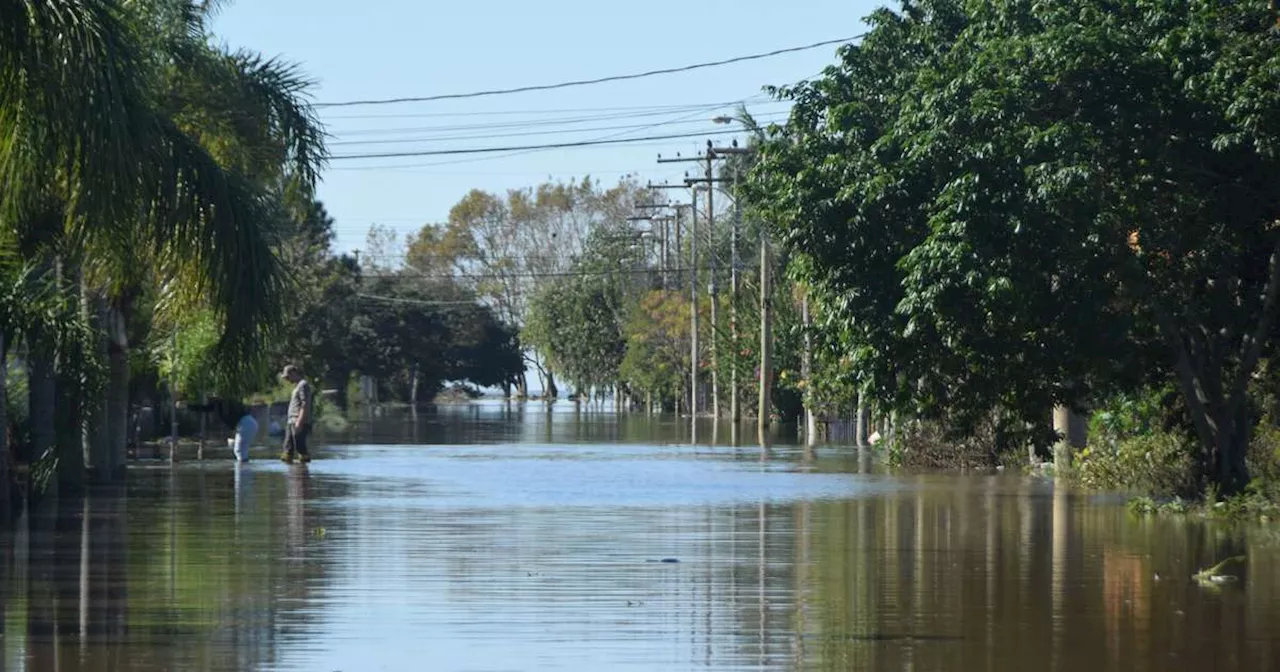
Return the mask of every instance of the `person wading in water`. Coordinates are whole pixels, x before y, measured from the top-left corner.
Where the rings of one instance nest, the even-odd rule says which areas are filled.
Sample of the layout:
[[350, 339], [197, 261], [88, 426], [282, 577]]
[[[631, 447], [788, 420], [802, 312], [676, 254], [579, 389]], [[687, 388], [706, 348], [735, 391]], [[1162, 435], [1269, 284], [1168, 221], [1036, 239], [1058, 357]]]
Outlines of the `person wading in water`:
[[296, 456], [303, 464], [311, 460], [308, 446], [308, 440], [312, 426], [314, 403], [312, 385], [303, 377], [301, 369], [291, 364], [285, 366], [281, 376], [295, 385], [291, 395], [287, 413], [283, 451], [279, 459], [286, 463], [292, 463]]
[[247, 406], [238, 400], [214, 398], [206, 404], [192, 404], [185, 406], [188, 410], [204, 413], [213, 413], [225, 424], [235, 430], [235, 434], [232, 444], [234, 456], [240, 463], [247, 463], [249, 459], [249, 451], [259, 428], [256, 420], [251, 414]]

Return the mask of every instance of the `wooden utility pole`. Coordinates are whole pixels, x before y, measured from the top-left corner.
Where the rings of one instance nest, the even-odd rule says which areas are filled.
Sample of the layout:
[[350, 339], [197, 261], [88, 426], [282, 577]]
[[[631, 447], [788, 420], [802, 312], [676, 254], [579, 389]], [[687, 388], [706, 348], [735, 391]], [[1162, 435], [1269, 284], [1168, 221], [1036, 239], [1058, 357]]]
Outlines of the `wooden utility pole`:
[[[738, 336], [737, 306], [739, 294], [739, 278], [741, 262], [738, 257], [738, 239], [740, 234], [741, 214], [737, 196], [735, 193], [733, 221], [730, 243], [731, 249], [731, 272], [730, 276], [731, 290], [730, 336], [733, 346], [731, 350], [730, 415], [735, 422], [740, 420], [741, 414], [739, 398], [739, 388], [737, 358]], [[738, 147], [735, 140], [730, 147], [708, 146], [708, 156], [719, 158], [750, 153], [750, 149]], [[711, 184], [725, 181], [714, 177], [708, 168], [708, 179]], [[736, 188], [738, 176], [736, 165], [731, 182]]]
[[760, 332], [761, 336], [760, 355], [758, 422], [758, 439], [763, 446], [766, 442], [769, 418], [771, 390], [772, 350], [771, 319], [771, 278], [767, 232], [762, 225], [760, 237]]
[[816, 415], [814, 411], [814, 399], [812, 365], [812, 342], [811, 327], [812, 321], [809, 304], [808, 292], [806, 290], [801, 298], [802, 321], [804, 330], [803, 337], [802, 370], [801, 375], [805, 385], [805, 391], [803, 399], [805, 426], [805, 444], [810, 447], [816, 443]]
[[718, 353], [717, 341], [718, 329], [718, 274], [717, 253], [715, 245], [714, 188], [715, 180], [713, 162], [715, 158], [712, 141], [708, 140], [705, 158], [705, 179], [707, 194], [707, 219], [708, 255], [710, 280], [709, 284], [711, 331], [711, 374], [712, 392], [711, 403], [712, 415], [718, 419], [720, 415], [719, 404]]
[[[697, 442], [697, 397], [698, 377], [699, 325], [697, 304], [698, 292], [698, 280], [697, 267], [698, 261], [696, 192], [695, 190], [692, 203], [687, 206], [691, 211], [690, 246], [690, 282], [691, 316], [690, 351], [691, 355], [689, 401], [691, 431], [691, 442]], [[650, 189], [685, 188], [689, 185], [650, 185]], [[696, 159], [663, 159], [659, 156], [658, 163], [687, 161]], [[677, 223], [679, 218], [680, 208], [687, 207], [682, 204], [673, 206], [677, 209]]]
[[697, 441], [698, 388], [699, 348], [698, 274], [697, 212], [695, 191], [694, 201], [691, 205], [690, 254], [690, 272], [691, 280], [690, 284], [691, 300], [691, 334], [690, 395], [691, 435], [693, 443]]
[[731, 286], [730, 339], [732, 344], [731, 353], [731, 381], [730, 414], [733, 422], [738, 422], [741, 416], [739, 400], [738, 361], [738, 311], [740, 263], [738, 256], [738, 241], [741, 223], [741, 211], [737, 192], [738, 169], [735, 164], [733, 172], [734, 200], [733, 223], [730, 242], [731, 252], [731, 267], [730, 282]]
[[[659, 238], [660, 252], [660, 265], [663, 290], [668, 288], [671, 250], [671, 242], [668, 233], [668, 224], [673, 218], [667, 214], [627, 218], [631, 220], [646, 220], [652, 224], [661, 224], [662, 228]], [[673, 206], [669, 203], [653, 203], [649, 204], [639, 204], [634, 207], [639, 210], [653, 211], [667, 209]], [[678, 253], [678, 229], [676, 236], [677, 242], [676, 248]]]

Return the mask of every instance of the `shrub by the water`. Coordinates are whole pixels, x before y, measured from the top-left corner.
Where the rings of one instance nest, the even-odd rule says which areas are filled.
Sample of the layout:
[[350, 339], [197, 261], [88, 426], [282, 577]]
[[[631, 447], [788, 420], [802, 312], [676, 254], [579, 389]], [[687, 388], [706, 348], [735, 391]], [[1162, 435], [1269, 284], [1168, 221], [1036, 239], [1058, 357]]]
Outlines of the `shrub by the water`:
[[888, 459], [891, 466], [912, 470], [991, 469], [1001, 465], [1007, 468], [1020, 467], [1028, 463], [1025, 438], [1007, 431], [992, 419], [979, 424], [975, 431], [959, 438], [948, 435], [939, 424], [926, 422], [911, 423], [902, 428], [889, 449]]
[[1177, 433], [1157, 431], [1149, 434], [1119, 438], [1112, 441], [1091, 439], [1089, 446], [1076, 454], [1073, 463], [1073, 471], [1082, 484], [1094, 488], [1112, 490], [1131, 490], [1162, 497], [1193, 495], [1195, 481], [1192, 477], [1194, 444], [1189, 438]]
[[1143, 494], [1130, 502], [1130, 509], [1138, 513], [1193, 513], [1213, 517], [1240, 519], [1280, 519], [1280, 428], [1270, 416], [1263, 417], [1253, 429], [1248, 454], [1248, 464], [1252, 480], [1244, 492], [1221, 499], [1216, 491], [1202, 492], [1197, 490], [1194, 475], [1197, 446], [1173, 397], [1166, 390], [1118, 398], [1096, 411], [1090, 423], [1089, 446], [1074, 457], [1073, 474], [1085, 486], [1098, 489], [1135, 491]]
[[1178, 425], [1177, 395], [1171, 389], [1157, 389], [1134, 395], [1120, 395], [1096, 411], [1090, 420], [1088, 446], [1073, 457], [1073, 472], [1081, 483], [1092, 488], [1112, 490], [1130, 490], [1160, 497], [1182, 496], [1187, 497], [1194, 495], [1193, 458], [1197, 448], [1193, 438]]

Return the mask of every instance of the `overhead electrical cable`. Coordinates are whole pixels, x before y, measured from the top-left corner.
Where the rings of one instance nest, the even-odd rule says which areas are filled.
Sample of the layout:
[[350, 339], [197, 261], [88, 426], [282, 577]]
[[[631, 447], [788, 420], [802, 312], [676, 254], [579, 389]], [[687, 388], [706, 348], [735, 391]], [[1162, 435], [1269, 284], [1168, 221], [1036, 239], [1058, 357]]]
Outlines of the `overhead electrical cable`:
[[[689, 119], [658, 124], [639, 124], [528, 131], [505, 133], [475, 134], [447, 136], [400, 138], [365, 140], [350, 140], [329, 142], [327, 146], [379, 145], [466, 140], [478, 140], [494, 138], [525, 137], [580, 133], [617, 130], [646, 130], [656, 126], [702, 124], [710, 123], [703, 119]], [[785, 117], [785, 113], [770, 113], [757, 117], [758, 121], [775, 121]]]
[[[329, 170], [346, 171], [398, 171], [447, 166], [500, 159], [529, 154], [550, 149], [560, 149], [564, 147], [531, 146], [533, 147], [456, 159], [423, 163], [387, 165], [344, 166], [332, 167]], [[608, 142], [621, 135], [626, 135], [629, 131], [609, 134], [593, 140], [601, 142], [594, 144], [581, 144], [576, 147], [607, 146]], [[716, 105], [707, 107], [690, 114], [681, 116], [675, 119], [656, 123], [654, 127], [695, 116], [706, 111], [720, 109], [725, 105]], [[647, 144], [659, 144], [667, 138], [660, 138], [656, 141], [649, 141], [639, 138], [623, 140], [632, 146], [643, 146]], [[740, 105], [767, 95], [762, 92], [736, 102]], [[792, 85], [797, 86], [823, 74], [819, 72], [799, 80]], [[711, 132], [704, 135], [723, 135], [731, 132]], [[698, 137], [705, 134], [691, 134], [687, 137]]]
[[568, 81], [559, 83], [477, 91], [465, 93], [441, 94], [428, 96], [340, 101], [314, 104], [315, 108], [328, 108], [395, 104], [472, 98], [558, 89], [611, 82], [637, 79], [689, 71], [772, 57], [784, 54], [810, 50], [821, 47], [851, 42], [866, 35], [860, 34], [854, 36], [791, 47], [760, 53], [678, 67], [652, 70], [642, 72], [589, 79]]
[[[442, 306], [465, 306], [482, 307], [476, 299], [471, 301], [425, 300], [375, 295], [364, 293], [356, 293], [356, 296], [363, 298], [398, 303], [403, 303], [417, 305]], [[377, 277], [394, 277], [392, 276], [374, 276]]]
[[[602, 270], [550, 271], [540, 272], [534, 271], [493, 274], [485, 273], [428, 273], [409, 268], [378, 270], [361, 273], [361, 278], [391, 278], [482, 280], [502, 279], [508, 280], [555, 278], [591, 276], [630, 275], [655, 275], [663, 271], [656, 267], [643, 267], [641, 268], [621, 268]], [[679, 267], [665, 269], [670, 273], [688, 272], [689, 268]]]
[[[381, 128], [330, 129], [329, 134], [337, 137], [352, 136], [382, 135], [404, 133], [419, 133], [448, 132], [474, 130], [504, 130], [580, 124], [585, 123], [649, 118], [691, 112], [695, 114], [723, 109], [736, 105], [742, 105], [762, 96], [758, 95], [726, 105], [713, 105], [696, 108], [686, 108], [638, 113], [614, 114], [587, 116], [464, 124], [425, 126], [405, 126]], [[752, 104], [757, 107], [769, 105], [790, 105], [789, 101], [762, 101]], [[766, 110], [761, 113], [778, 113], [785, 110]]]
[[625, 138], [592, 140], [536, 145], [478, 148], [467, 148], [398, 152], [347, 154], [330, 156], [330, 161], [428, 156], [475, 154], [499, 152], [554, 149], [630, 143], [634, 142], [741, 134], [739, 130], [726, 130], [695, 133], [674, 134]]
[[726, 107], [738, 104], [739, 100], [716, 103], [699, 103], [643, 106], [627, 106], [545, 109], [511, 110], [500, 110], [452, 112], [370, 114], [347, 114], [326, 116], [327, 120], [364, 119], [431, 118], [502, 116], [512, 116], [516, 115], [531, 116], [550, 114], [608, 113], [612, 114], [628, 112], [677, 112], [708, 107]]

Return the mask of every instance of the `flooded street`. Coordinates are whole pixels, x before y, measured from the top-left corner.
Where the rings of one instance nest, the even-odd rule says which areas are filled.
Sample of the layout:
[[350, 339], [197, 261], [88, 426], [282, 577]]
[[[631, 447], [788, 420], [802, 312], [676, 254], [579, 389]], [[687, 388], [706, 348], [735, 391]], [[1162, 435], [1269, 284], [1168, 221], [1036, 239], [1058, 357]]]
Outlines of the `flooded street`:
[[[727, 429], [699, 428], [702, 444], [689, 446], [688, 428], [675, 419], [574, 412], [568, 404], [554, 414], [479, 404], [359, 423], [309, 465], [290, 467], [263, 458], [238, 468], [224, 454], [200, 463], [134, 465], [126, 487], [34, 511], [1, 537], [0, 596], [3, 606], [0, 670], [1034, 670], [1280, 670], [1280, 533], [1264, 528], [1237, 530], [1178, 520], [1133, 519], [1117, 499], [1074, 494], [1020, 475], [888, 476], [851, 448], [819, 447], [814, 455], [791, 445], [733, 447]], [[1189, 579], [1196, 570], [1242, 552], [1249, 558], [1238, 583], [1202, 588]]]

